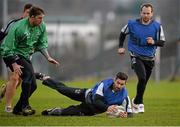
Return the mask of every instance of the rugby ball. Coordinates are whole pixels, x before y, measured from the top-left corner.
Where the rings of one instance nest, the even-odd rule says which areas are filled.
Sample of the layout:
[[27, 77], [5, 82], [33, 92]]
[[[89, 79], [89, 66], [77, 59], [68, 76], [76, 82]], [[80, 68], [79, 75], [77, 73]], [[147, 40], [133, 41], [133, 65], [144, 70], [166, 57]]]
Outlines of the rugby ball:
[[119, 117], [119, 113], [121, 112], [125, 112], [125, 108], [122, 106], [117, 106], [114, 108], [118, 109], [114, 112], [109, 112], [107, 111], [106, 113], [108, 117]]

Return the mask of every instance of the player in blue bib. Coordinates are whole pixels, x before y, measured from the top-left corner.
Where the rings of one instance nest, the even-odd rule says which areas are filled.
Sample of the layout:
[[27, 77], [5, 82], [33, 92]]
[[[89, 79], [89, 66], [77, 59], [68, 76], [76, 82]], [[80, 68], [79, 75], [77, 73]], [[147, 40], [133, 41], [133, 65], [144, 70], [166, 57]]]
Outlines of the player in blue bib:
[[36, 73], [36, 78], [42, 80], [42, 84], [47, 86], [58, 91], [60, 93], [74, 100], [82, 102], [78, 105], [72, 105], [66, 108], [55, 108], [44, 110], [41, 115], [46, 115], [67, 116], [90, 116], [105, 112], [107, 111], [112, 112], [117, 110], [116, 107], [120, 105], [124, 107], [125, 111], [125, 112], [119, 114], [119, 117], [125, 117], [132, 116], [131, 104], [128, 95], [127, 89], [125, 88], [128, 77], [125, 73], [120, 72], [118, 73], [117, 73], [115, 78], [110, 78], [103, 80], [95, 85], [95, 86], [89, 89], [85, 88], [72, 88], [67, 86], [63, 83], [58, 81], [56, 81], [51, 78], [40, 73]]
[[141, 18], [133, 20], [129, 20], [127, 25], [124, 26], [121, 31], [119, 38], [119, 46], [118, 53], [121, 55], [125, 53], [125, 48], [123, 48], [123, 44], [127, 34], [128, 36], [129, 34], [128, 46], [128, 50], [130, 54], [131, 60], [131, 64], [138, 78], [137, 91], [136, 95], [132, 102], [133, 106], [133, 112], [136, 113], [143, 113], [144, 111], [143, 96], [145, 91], [146, 85], [150, 77], [152, 70], [154, 66], [154, 60], [157, 46], [161, 47], [163, 46], [165, 42], [165, 38], [163, 30], [161, 24], [156, 21], [152, 19], [153, 15], [153, 7], [150, 3], [146, 3], [141, 6], [140, 14]]

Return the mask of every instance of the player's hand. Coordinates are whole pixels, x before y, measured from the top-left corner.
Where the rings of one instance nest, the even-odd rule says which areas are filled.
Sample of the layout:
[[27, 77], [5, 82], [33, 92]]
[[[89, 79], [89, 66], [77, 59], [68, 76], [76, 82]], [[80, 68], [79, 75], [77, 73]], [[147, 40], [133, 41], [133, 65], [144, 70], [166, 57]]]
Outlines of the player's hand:
[[116, 106], [118, 105], [112, 105], [108, 107], [107, 112], [116, 112], [117, 111]]
[[56, 65], [57, 67], [58, 65], [59, 67], [60, 63], [54, 59], [50, 57], [48, 59], [49, 62]]
[[127, 112], [120, 112], [119, 115], [119, 117], [123, 118], [127, 118]]
[[125, 54], [125, 48], [120, 48], [119, 47], [118, 52], [120, 55]]
[[147, 37], [146, 40], [147, 38], [147, 42], [149, 45], [153, 45], [155, 43], [152, 37]]
[[13, 69], [15, 73], [17, 73], [20, 77], [22, 75], [22, 71], [21, 68], [25, 68], [24, 67], [20, 65], [19, 66], [16, 62], [12, 64]]

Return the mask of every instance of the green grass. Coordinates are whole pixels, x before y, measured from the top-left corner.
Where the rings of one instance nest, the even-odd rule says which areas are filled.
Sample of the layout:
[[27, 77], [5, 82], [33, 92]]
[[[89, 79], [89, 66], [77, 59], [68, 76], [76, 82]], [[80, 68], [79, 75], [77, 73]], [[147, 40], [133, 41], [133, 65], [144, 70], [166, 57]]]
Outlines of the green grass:
[[[0, 106], [0, 126], [10, 126], [12, 125], [17, 126], [21, 125], [30, 126], [49, 126], [47, 125], [56, 126], [143, 126], [141, 125], [150, 126], [173, 126], [180, 125], [180, 85], [179, 81], [175, 82], [162, 81], [158, 83], [150, 81], [147, 87], [144, 98], [145, 108], [146, 112], [143, 114], [137, 114], [132, 118], [110, 118], [105, 115], [107, 114], [101, 114], [96, 116], [86, 117], [56, 117], [52, 116], [46, 117], [41, 115], [41, 111], [44, 109], [54, 107], [65, 107], [72, 104], [76, 104], [80, 103], [69, 99], [61, 95], [56, 91], [42, 85], [38, 81], [38, 88], [33, 95], [30, 100], [32, 107], [36, 109], [37, 113], [33, 116], [23, 117], [25, 116], [17, 116], [10, 114], [4, 112], [4, 104], [5, 106], [4, 99]], [[81, 87], [91, 87], [97, 81], [93, 80], [86, 81], [76, 81], [67, 83], [68, 86]], [[130, 97], [134, 97], [136, 89], [136, 81], [129, 81], [127, 87]], [[19, 88], [14, 99], [14, 105], [17, 100], [20, 92], [20, 88]]]

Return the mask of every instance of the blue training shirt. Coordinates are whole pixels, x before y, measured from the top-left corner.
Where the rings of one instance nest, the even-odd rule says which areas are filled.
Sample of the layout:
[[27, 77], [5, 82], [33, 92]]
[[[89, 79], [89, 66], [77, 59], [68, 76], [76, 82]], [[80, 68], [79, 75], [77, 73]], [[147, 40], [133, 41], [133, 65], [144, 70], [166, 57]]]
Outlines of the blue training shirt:
[[102, 81], [101, 82], [96, 84], [92, 89], [93, 98], [94, 100], [94, 96], [97, 94], [105, 98], [103, 99], [105, 100], [103, 100], [105, 104], [110, 105], [121, 105], [124, 99], [127, 98], [128, 94], [126, 89], [125, 87], [120, 90], [121, 91], [116, 91], [116, 92], [111, 89], [111, 87], [113, 84], [114, 83], [112, 78], [108, 79], [106, 79]]
[[161, 25], [157, 22], [153, 20], [152, 21], [150, 24], [146, 25], [145, 25], [141, 23], [137, 20], [129, 20], [128, 23], [129, 34], [130, 36], [128, 42], [128, 50], [136, 54], [150, 57], [154, 57], [155, 55], [156, 46], [152, 46], [147, 44], [147, 37], [151, 37], [155, 40], [153, 41], [157, 41], [159, 33], [160, 33], [160, 27]]

